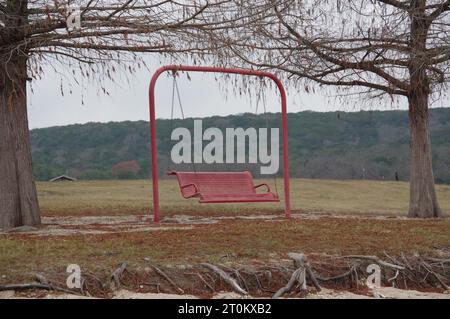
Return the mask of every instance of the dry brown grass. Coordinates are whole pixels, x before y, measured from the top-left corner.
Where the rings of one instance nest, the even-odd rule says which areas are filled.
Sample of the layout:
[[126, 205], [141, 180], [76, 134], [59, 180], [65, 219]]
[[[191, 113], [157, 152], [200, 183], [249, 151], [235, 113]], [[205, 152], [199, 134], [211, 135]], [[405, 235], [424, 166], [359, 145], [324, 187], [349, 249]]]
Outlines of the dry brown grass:
[[435, 255], [439, 249], [448, 249], [450, 245], [450, 220], [426, 220], [339, 218], [323, 217], [316, 219], [295, 220], [249, 221], [235, 220], [223, 221], [217, 224], [197, 225], [192, 229], [94, 235], [60, 236], [35, 236], [20, 234], [0, 235], [0, 275], [5, 274], [12, 277], [38, 271], [62, 271], [69, 263], [76, 263], [88, 269], [112, 269], [120, 262], [125, 261], [134, 265], [142, 264], [147, 257], [154, 263], [167, 264], [188, 264], [207, 261], [214, 262], [223, 262], [231, 259], [222, 256], [233, 256], [231, 261], [250, 262], [254, 260], [267, 261], [271, 259], [283, 258], [288, 251], [299, 251], [307, 253], [346, 254], [366, 254], [383, 256], [384, 251], [393, 255], [418, 253], [425, 255]]
[[[282, 218], [265, 220], [222, 220], [214, 224], [193, 225], [187, 229], [160, 229], [127, 233], [85, 234], [62, 236], [38, 236], [27, 234], [0, 234], [0, 283], [29, 280], [34, 272], [55, 272], [64, 273], [68, 264], [75, 263], [94, 273], [109, 273], [121, 262], [125, 261], [136, 267], [143, 266], [145, 257], [157, 264], [188, 264], [207, 261], [215, 263], [229, 261], [242, 263], [284, 258], [287, 252], [298, 251], [309, 253], [382, 255], [385, 251], [391, 255], [410, 254], [436, 255], [441, 251], [448, 251], [450, 246], [450, 220], [411, 220], [395, 217], [407, 211], [408, 186], [404, 183], [356, 181], [292, 180], [293, 208], [297, 211], [310, 211], [309, 218], [286, 220]], [[64, 218], [68, 215], [124, 215], [148, 213], [151, 202], [149, 181], [91, 181], [71, 183], [38, 183], [41, 206], [45, 215], [52, 215]], [[202, 206], [193, 201], [182, 199], [174, 182], [162, 181], [163, 214], [226, 215], [282, 211], [281, 205], [226, 205]], [[450, 212], [450, 186], [438, 186], [438, 193], [444, 210]], [[365, 214], [383, 214], [389, 216], [381, 218], [361, 218]], [[359, 217], [342, 218], [344, 214], [355, 214]], [[316, 212], [334, 214], [325, 215]]]
[[[405, 215], [408, 208], [409, 187], [407, 183], [399, 182], [314, 180], [302, 179], [291, 179], [291, 186], [292, 207], [294, 211], [312, 211], [342, 213], [373, 214]], [[38, 183], [39, 198], [43, 213], [47, 215], [65, 215], [88, 214], [99, 215], [128, 214], [143, 214], [148, 213], [151, 206], [151, 181], [144, 180], [131, 181], [81, 181], [73, 183], [52, 183], [44, 182]], [[161, 207], [164, 213], [174, 213], [211, 214], [256, 213], [282, 211], [282, 203], [256, 204], [234, 204], [200, 205], [194, 200], [186, 200], [181, 197], [179, 190], [175, 181], [163, 180], [160, 185]], [[450, 214], [450, 185], [438, 185], [437, 190], [440, 203], [444, 211]], [[278, 187], [282, 189], [282, 180], [278, 180]], [[270, 185], [274, 182], [269, 180]]]

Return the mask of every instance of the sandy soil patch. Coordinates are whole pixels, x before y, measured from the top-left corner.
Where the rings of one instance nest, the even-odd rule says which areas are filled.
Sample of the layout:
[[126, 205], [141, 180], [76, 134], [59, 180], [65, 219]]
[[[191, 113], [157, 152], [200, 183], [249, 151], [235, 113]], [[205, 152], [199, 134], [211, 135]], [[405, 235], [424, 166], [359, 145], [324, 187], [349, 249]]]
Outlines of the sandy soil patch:
[[[14, 234], [16, 233], [40, 236], [60, 236], [120, 233], [161, 231], [170, 230], [190, 230], [196, 225], [204, 225], [213, 224], [229, 220], [255, 221], [259, 220], [269, 222], [284, 221], [283, 214], [266, 214], [223, 216], [215, 216], [205, 217], [181, 214], [163, 217], [160, 224], [153, 224], [148, 215], [126, 215], [104, 216], [47, 216], [42, 218], [42, 226], [38, 228], [34, 227], [24, 226], [8, 230], [0, 230], [0, 234]], [[310, 213], [293, 213], [291, 217], [295, 219], [316, 220], [323, 218], [362, 219], [386, 220], [384, 219], [408, 220], [406, 218], [398, 217], [373, 215], [375, 216], [368, 216], [348, 215], [314, 212]]]
[[[382, 287], [370, 291], [368, 295], [357, 294], [347, 291], [342, 291], [324, 288], [321, 292], [317, 293], [308, 294], [305, 299], [371, 299], [375, 298], [388, 299], [450, 299], [450, 293], [443, 293], [421, 292], [414, 290], [405, 290], [388, 287]], [[164, 293], [139, 293], [123, 289], [115, 292], [111, 299], [199, 299], [199, 297], [192, 295], [184, 295]], [[47, 299], [96, 299], [98, 298], [61, 293], [49, 293], [42, 298]], [[218, 292], [210, 298], [213, 299], [253, 299], [253, 296], [242, 296], [233, 292]], [[4, 291], [0, 293], [0, 299], [14, 299], [23, 298], [27, 299], [29, 297], [17, 296], [14, 291]]]

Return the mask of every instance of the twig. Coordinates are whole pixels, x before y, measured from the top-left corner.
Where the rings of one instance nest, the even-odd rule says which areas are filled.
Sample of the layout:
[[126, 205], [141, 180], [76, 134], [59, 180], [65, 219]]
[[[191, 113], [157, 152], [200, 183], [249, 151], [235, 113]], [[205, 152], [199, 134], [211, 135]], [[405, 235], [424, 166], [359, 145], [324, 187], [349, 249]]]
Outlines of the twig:
[[44, 284], [34, 283], [31, 283], [27, 284], [16, 284], [4, 285], [0, 285], [0, 291], [13, 290], [18, 291], [32, 289], [38, 289], [49, 290], [53, 290], [53, 287], [49, 286], [51, 285]]
[[401, 252], [401, 256], [406, 265], [407, 269], [410, 269], [408, 270], [413, 271], [413, 269], [408, 260], [404, 254], [405, 253]]
[[87, 283], [85, 278], [83, 277], [81, 277], [80, 282], [80, 291], [82, 295], [86, 295], [86, 292], [84, 288], [85, 288], [86, 283]]
[[354, 276], [355, 274], [355, 279], [356, 287], [359, 288], [359, 280], [358, 271], [356, 267], [354, 267], [353, 270]]
[[209, 290], [211, 290], [211, 292], [215, 292], [215, 290], [203, 277], [200, 273], [187, 273], [185, 274], [190, 275], [198, 277]]
[[183, 289], [176, 284], [167, 274], [157, 267], [153, 265], [151, 265], [152, 269], [154, 269], [156, 272], [157, 273], [167, 281], [169, 282], [171, 286], [177, 290], [180, 294], [184, 294], [185, 293]]
[[273, 276], [271, 271], [270, 270], [266, 270], [265, 272], [264, 270], [264, 275], [267, 275], [268, 281], [269, 287], [272, 282], [272, 280]]
[[238, 270], [234, 270], [234, 272], [236, 276], [237, 279], [244, 285], [244, 289], [247, 291], [249, 291], [249, 288], [244, 278], [243, 278]]
[[393, 288], [395, 286], [395, 280], [396, 280], [399, 274], [399, 270], [396, 270], [396, 272], [394, 276], [394, 277], [388, 279], [388, 282], [394, 281], [392, 284], [393, 284]]
[[424, 262], [422, 262], [423, 265], [425, 269], [435, 277], [445, 290], [450, 290], [449, 286], [441, 279], [439, 274], [438, 274], [432, 270], [430, 265], [429, 265]]
[[450, 263], [450, 259], [446, 259], [432, 258], [426, 258], [429, 260], [435, 263]]
[[[52, 285], [50, 281], [43, 275], [38, 273], [35, 274], [36, 281], [40, 284], [49, 286], [51, 291], [52, 290], [67, 293], [76, 295], [80, 295], [80, 293], [67, 289], [59, 287]], [[80, 288], [81, 295], [84, 295], [82, 288]]]
[[259, 277], [259, 275], [263, 275], [267, 273], [269, 273], [271, 277], [271, 275], [270, 271], [255, 272], [241, 271], [244, 273], [249, 276], [253, 276], [255, 279], [259, 291], [269, 292], [273, 294], [277, 291], [275, 291], [271, 290], [263, 287], [263, 286]]
[[342, 256], [341, 258], [349, 258], [362, 259], [366, 259], [371, 260], [383, 266], [393, 268], [399, 270], [403, 270], [406, 268], [405, 267], [397, 265], [381, 260], [380, 258], [376, 256], [362, 255], [350, 255], [346, 256]]
[[333, 277], [328, 277], [326, 278], [317, 276], [317, 278], [319, 281], [323, 281], [323, 282], [336, 280], [344, 278], [350, 275], [354, 272], [355, 268], [356, 267], [352, 267], [350, 270], [340, 275], [332, 276]]
[[406, 266], [398, 261], [397, 259], [391, 256], [385, 251], [383, 252], [386, 257], [390, 260], [392, 264], [395, 264], [405, 268], [406, 270]]
[[262, 285], [257, 273], [253, 273], [253, 275], [257, 284], [259, 290], [261, 291], [265, 290]]
[[70, 290], [54, 286], [49, 284], [35, 283], [28, 283], [26, 284], [16, 284], [4, 285], [0, 285], [0, 291], [12, 290], [19, 291], [33, 289], [38, 289], [52, 291], [56, 291], [63, 292], [76, 295], [80, 295], [80, 294]]
[[124, 271], [126, 271], [127, 264], [125, 262], [121, 264], [121, 266], [114, 271], [111, 276], [111, 289], [116, 289], [120, 288], [121, 284], [120, 282], [120, 278], [122, 275]]
[[207, 274], [203, 274], [215, 285], [216, 284], [216, 280], [213, 276], [208, 273], [205, 273]]
[[99, 279], [99, 278], [92, 274], [86, 272], [84, 273], [83, 274], [84, 277], [88, 277], [92, 279], [98, 283], [102, 289], [104, 288], [104, 284], [102, 280]]
[[158, 294], [160, 293], [160, 284], [158, 283], [142, 283], [139, 285], [150, 286], [155, 286]]
[[36, 281], [43, 285], [47, 285], [51, 286], [49, 282], [45, 277], [44, 275], [37, 273], [35, 275], [35, 279], [38, 280]]
[[207, 263], [202, 263], [200, 265], [216, 273], [226, 282], [237, 292], [242, 295], [247, 295], [248, 293], [247, 291], [240, 287], [236, 280], [229, 276], [226, 272], [214, 265]]
[[408, 285], [407, 284], [406, 277], [403, 273], [402, 275], [404, 284], [404, 289], [408, 290]]

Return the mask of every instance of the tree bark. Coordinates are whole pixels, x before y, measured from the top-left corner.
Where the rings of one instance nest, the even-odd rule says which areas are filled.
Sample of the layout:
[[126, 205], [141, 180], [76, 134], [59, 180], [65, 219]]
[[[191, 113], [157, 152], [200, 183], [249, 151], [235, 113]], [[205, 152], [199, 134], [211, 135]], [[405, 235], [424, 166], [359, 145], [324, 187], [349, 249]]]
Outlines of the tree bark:
[[424, 218], [445, 217], [439, 205], [435, 190], [434, 177], [432, 165], [432, 156], [428, 124], [428, 95], [424, 92], [421, 92], [409, 98], [409, 112], [410, 134], [410, 155], [411, 159], [410, 176], [410, 190], [409, 217]]
[[9, 228], [27, 225], [37, 225], [41, 224], [37, 194], [32, 172], [32, 165], [27, 112], [26, 86], [27, 72], [27, 60], [26, 53], [20, 56], [10, 56], [8, 61], [0, 61], [0, 228]]
[[426, 218], [445, 217], [439, 206], [435, 190], [434, 177], [432, 165], [432, 156], [429, 132], [429, 114], [428, 107], [430, 91], [430, 85], [426, 70], [427, 61], [426, 50], [427, 36], [430, 25], [429, 20], [425, 12], [426, 0], [416, 0], [411, 3], [411, 10], [409, 11], [411, 23], [410, 30], [410, 43], [411, 53], [409, 69], [410, 79], [410, 88], [408, 93], [409, 111], [410, 143], [410, 155], [411, 159], [410, 176], [410, 190], [409, 217]]

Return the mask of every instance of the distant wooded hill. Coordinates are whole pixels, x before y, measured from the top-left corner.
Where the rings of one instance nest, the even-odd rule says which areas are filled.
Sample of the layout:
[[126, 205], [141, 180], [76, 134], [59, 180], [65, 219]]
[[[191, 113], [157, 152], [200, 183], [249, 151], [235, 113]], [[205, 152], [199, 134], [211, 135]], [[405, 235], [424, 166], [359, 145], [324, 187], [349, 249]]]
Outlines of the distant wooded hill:
[[[288, 114], [290, 170], [292, 177], [338, 179], [377, 179], [394, 180], [396, 171], [401, 180], [407, 180], [409, 176], [409, 156], [408, 115], [406, 111], [368, 111], [351, 113], [339, 112], [320, 113], [308, 111]], [[82, 179], [106, 179], [118, 177], [111, 172], [112, 166], [123, 161], [136, 161], [141, 168], [139, 172], [118, 176], [124, 178], [148, 178], [150, 169], [150, 151], [148, 123], [144, 121], [126, 122], [94, 123], [31, 130], [31, 138], [35, 177], [39, 180], [47, 180], [58, 175], [65, 174]], [[450, 108], [432, 109], [430, 122], [435, 178], [438, 183], [450, 183]], [[280, 115], [272, 113], [266, 116], [247, 113], [224, 117], [211, 117], [202, 119], [204, 128], [211, 127], [225, 128], [230, 127], [266, 127], [266, 122], [271, 127], [280, 127]], [[174, 142], [169, 141], [171, 128], [180, 127], [193, 128], [193, 118], [183, 120], [157, 120], [157, 127], [159, 154], [159, 166], [161, 176], [169, 168], [180, 168], [175, 165], [169, 165], [170, 150]], [[198, 170], [233, 170], [250, 169], [256, 176], [259, 171], [257, 165], [205, 165], [196, 164], [194, 168]], [[193, 169], [192, 165], [186, 165], [180, 169]]]

